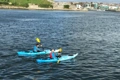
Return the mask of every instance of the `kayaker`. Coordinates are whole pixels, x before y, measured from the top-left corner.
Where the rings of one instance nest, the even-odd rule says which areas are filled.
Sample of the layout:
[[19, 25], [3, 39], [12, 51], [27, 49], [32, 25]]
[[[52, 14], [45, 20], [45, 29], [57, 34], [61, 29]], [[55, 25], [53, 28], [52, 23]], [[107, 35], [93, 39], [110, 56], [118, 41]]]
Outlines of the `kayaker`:
[[[37, 43], [35, 47], [34, 45], [33, 51], [35, 52], [39, 52], [44, 51], [42, 49], [42, 45]], [[41, 48], [40, 49], [40, 47], [41, 47]]]
[[57, 58], [54, 52], [54, 49], [52, 49], [50, 54], [49, 55], [50, 59], [57, 59]]
[[57, 58], [60, 58], [61, 57], [61, 53], [59, 51], [56, 55]]

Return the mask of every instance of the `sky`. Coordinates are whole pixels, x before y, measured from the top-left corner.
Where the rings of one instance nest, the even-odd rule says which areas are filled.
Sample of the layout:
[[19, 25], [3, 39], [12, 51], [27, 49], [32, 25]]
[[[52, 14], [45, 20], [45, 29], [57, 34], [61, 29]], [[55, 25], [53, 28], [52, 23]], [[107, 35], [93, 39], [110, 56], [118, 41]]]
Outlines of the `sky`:
[[105, 2], [116, 3], [120, 3], [120, 0], [54, 0], [57, 1], [70, 1], [74, 2], [72, 1], [79, 2]]

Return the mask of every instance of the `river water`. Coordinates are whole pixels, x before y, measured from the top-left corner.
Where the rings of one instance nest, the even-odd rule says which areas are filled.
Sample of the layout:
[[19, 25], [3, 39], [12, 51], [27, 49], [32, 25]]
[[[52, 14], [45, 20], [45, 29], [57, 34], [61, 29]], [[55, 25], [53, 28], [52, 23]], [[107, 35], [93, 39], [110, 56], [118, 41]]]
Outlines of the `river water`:
[[[13, 79], [18, 80], [119, 80], [120, 78], [120, 13], [118, 12], [96, 12], [92, 11], [88, 12], [70, 11], [50, 11], [28, 10], [6, 10], [2, 9], [4, 10], [0, 10], [0, 79], [7, 80]], [[79, 54], [75, 59], [66, 61], [67, 62], [62, 62], [59, 64], [55, 63], [47, 64], [39, 64], [35, 62], [36, 58], [32, 58], [20, 57], [17, 55], [17, 51], [22, 51], [20, 50], [26, 51], [32, 49], [33, 47], [36, 43], [35, 38], [39, 37], [43, 46], [56, 49], [57, 48], [62, 47], [63, 51], [62, 55], [67, 55], [76, 53], [80, 53]]]

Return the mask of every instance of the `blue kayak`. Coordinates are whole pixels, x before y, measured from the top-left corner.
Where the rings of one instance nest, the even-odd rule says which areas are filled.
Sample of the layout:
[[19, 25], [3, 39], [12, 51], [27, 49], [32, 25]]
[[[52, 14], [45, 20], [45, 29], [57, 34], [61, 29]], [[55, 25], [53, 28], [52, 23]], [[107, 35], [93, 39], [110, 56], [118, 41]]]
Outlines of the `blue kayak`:
[[63, 61], [75, 58], [78, 54], [77, 52], [76, 54], [70, 55], [63, 55], [59, 58], [53, 59], [48, 59], [44, 60], [42, 59], [38, 59], [36, 60], [38, 64], [39, 63], [51, 63]]
[[[18, 56], [29, 56], [27, 57], [31, 56], [32, 57], [44, 54], [50, 54], [51, 51], [49, 50], [45, 50], [41, 52], [35, 52], [31, 51], [25, 52], [27, 51], [19, 51], [17, 52]], [[55, 52], [59, 52], [59, 49], [58, 49], [56, 50], [55, 51]]]
[[18, 56], [35, 56], [43, 54], [49, 54], [50, 52], [50, 50], [44, 50], [46, 51], [39, 52], [27, 51], [29, 52], [23, 51], [19, 51], [17, 52]]

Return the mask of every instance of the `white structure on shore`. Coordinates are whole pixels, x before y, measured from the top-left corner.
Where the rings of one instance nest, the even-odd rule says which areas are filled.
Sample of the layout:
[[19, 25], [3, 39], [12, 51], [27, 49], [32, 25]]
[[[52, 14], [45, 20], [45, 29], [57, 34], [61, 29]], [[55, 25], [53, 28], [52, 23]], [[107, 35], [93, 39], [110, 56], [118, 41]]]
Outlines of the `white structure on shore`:
[[77, 9], [81, 9], [82, 7], [80, 4], [76, 4], [76, 7]]
[[38, 5], [33, 4], [29, 3], [29, 7], [27, 8], [32, 9], [38, 9], [39, 8]]
[[113, 10], [117, 10], [119, 8], [116, 6], [109, 6], [109, 9]]

